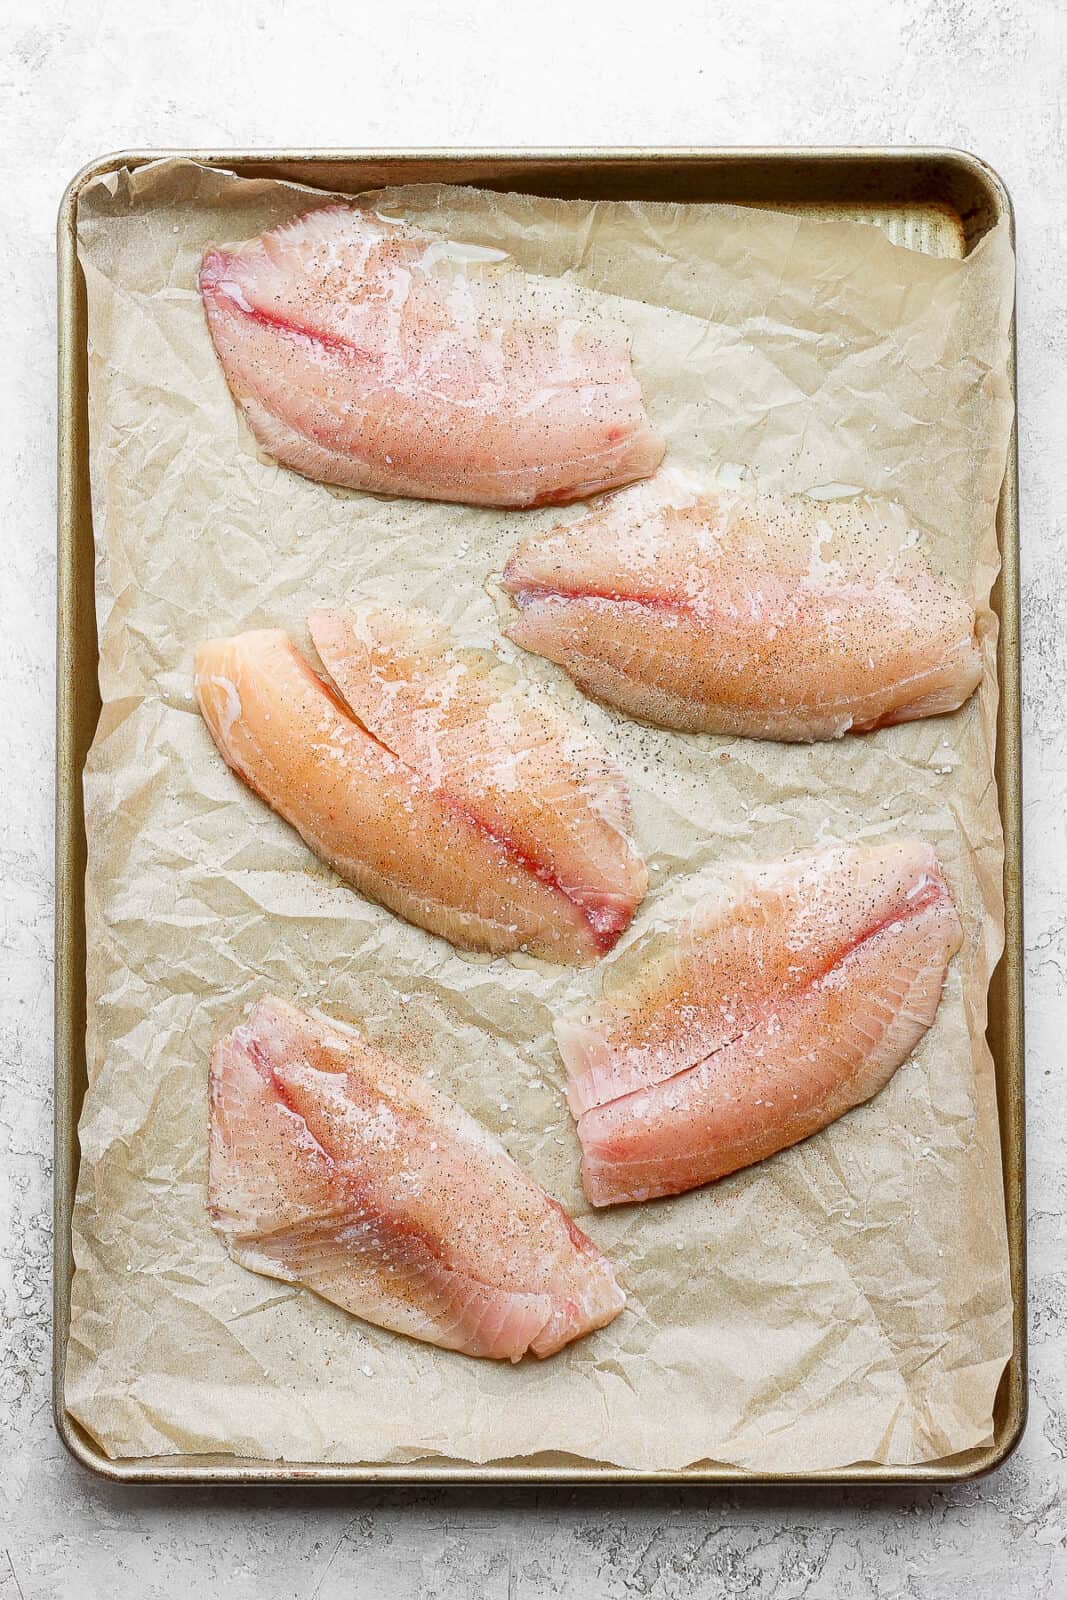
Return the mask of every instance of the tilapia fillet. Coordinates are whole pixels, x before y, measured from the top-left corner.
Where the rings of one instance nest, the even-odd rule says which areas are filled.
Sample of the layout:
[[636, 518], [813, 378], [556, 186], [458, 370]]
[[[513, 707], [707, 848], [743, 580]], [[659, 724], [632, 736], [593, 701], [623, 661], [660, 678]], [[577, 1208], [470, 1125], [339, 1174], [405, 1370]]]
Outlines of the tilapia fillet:
[[570, 1078], [568, 1096], [583, 1149], [583, 1178], [588, 1199], [600, 1206], [673, 1194], [710, 1182], [806, 1138], [880, 1090], [922, 1037], [936, 1014], [949, 961], [961, 945], [961, 925], [934, 851], [927, 843], [909, 839], [868, 847], [833, 846], [777, 862], [740, 868], [721, 894], [707, 899], [671, 934], [650, 937], [620, 961], [621, 979], [608, 968], [601, 1000], [588, 1016], [560, 1021], [556, 1038]]
[[213, 1050], [210, 1095], [209, 1213], [233, 1260], [254, 1271], [305, 1286], [368, 1322], [471, 1356], [518, 1361], [529, 1351], [543, 1358], [613, 1319], [625, 1303], [609, 1262], [555, 1201], [524, 1173], [480, 1124], [417, 1073], [364, 1041], [355, 1031], [268, 997]]
[[340, 691], [339, 695], [315, 673], [281, 630], [252, 632], [202, 645], [196, 661], [196, 697], [219, 750], [239, 776], [298, 831], [309, 847], [360, 892], [456, 945], [497, 954], [522, 949], [556, 962], [589, 962], [614, 945], [644, 893], [647, 873], [631, 837], [625, 781], [599, 745], [555, 708], [548, 711], [501, 667], [499, 685], [486, 662], [449, 651], [446, 632], [426, 614], [369, 610], [360, 618], [332, 611], [313, 614], [311, 625]]
[[678, 730], [793, 741], [823, 740], [955, 710], [968, 698], [982, 676], [973, 611], [962, 595], [927, 564], [900, 508], [863, 501], [824, 503], [805, 498], [722, 490], [697, 491], [666, 473], [655, 484], [631, 490], [600, 509], [521, 544], [507, 564], [502, 582], [520, 609], [507, 634], [518, 644], [559, 664], [585, 692], [640, 719]]
[[662, 459], [663, 446], [648, 421], [631, 364], [629, 332], [592, 303], [578, 305], [547, 280], [527, 275], [502, 252], [449, 242], [356, 205], [325, 206], [236, 247], [206, 251], [198, 280], [209, 328], [230, 388], [260, 445], [283, 464], [317, 480], [375, 492], [503, 507], [521, 507], [575, 499], [649, 475]]

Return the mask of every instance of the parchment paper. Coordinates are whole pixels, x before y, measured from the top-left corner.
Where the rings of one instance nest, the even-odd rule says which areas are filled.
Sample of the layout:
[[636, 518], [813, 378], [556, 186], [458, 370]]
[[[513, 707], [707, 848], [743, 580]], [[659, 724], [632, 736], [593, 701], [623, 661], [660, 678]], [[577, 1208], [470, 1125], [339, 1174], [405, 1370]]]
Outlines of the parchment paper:
[[[243, 239], [323, 198], [170, 160], [96, 184], [80, 203], [81, 256], [89, 296], [92, 469], [103, 712], [86, 772], [89, 1091], [83, 1108], [67, 1405], [111, 1455], [220, 1451], [310, 1461], [574, 1457], [665, 1470], [708, 1459], [759, 1469], [815, 1469], [863, 1460], [904, 1464], [965, 1452], [989, 1440], [993, 1398], [1012, 1340], [992, 1061], [984, 1041], [987, 981], [1002, 944], [1002, 843], [993, 777], [995, 512], [1011, 418], [1006, 352], [1014, 267], [1005, 230], [995, 230], [961, 263], [893, 245], [876, 227], [719, 206], [570, 203], [436, 187], [382, 193], [375, 205], [445, 235], [508, 249], [527, 268], [606, 295], [633, 330], [636, 370], [673, 462], [796, 492], [889, 494], [923, 527], [927, 551], [979, 606], [987, 672], [979, 696], [957, 715], [809, 748], [683, 735], [641, 727], [585, 701], [555, 667], [501, 644], [493, 574], [519, 536], [558, 520], [558, 511], [506, 514], [329, 491], [260, 459], [236, 414], [204, 325], [194, 277], [205, 244]], [[729, 864], [839, 839], [917, 832], [937, 844], [967, 929], [934, 1028], [880, 1096], [805, 1144], [715, 1186], [664, 1203], [589, 1214], [551, 1030], [552, 1016], [597, 991], [601, 973], [463, 956], [348, 890], [224, 767], [192, 703], [190, 669], [200, 638], [256, 626], [285, 625], [306, 648], [305, 610], [363, 593], [429, 604], [471, 643], [495, 646], [543, 681], [614, 751], [628, 774], [653, 883], [631, 937], [677, 915]], [[614, 1260], [630, 1301], [615, 1324], [543, 1365], [476, 1362], [369, 1327], [312, 1295], [233, 1266], [205, 1218], [206, 1084], [211, 1038], [267, 990], [334, 1010], [436, 1076], [577, 1218]]]

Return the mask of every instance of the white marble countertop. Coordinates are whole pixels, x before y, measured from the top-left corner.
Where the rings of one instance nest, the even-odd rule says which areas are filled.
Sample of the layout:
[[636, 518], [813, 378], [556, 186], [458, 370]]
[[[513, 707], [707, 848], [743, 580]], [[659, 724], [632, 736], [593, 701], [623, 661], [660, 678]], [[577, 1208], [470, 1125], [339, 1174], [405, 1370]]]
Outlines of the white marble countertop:
[[[1064, 1038], [1067, 1034], [1067, 738], [1063, 708], [1067, 686], [1067, 517], [1055, 490], [1067, 424], [1067, 301], [1060, 255], [1067, 195], [1067, 15], [1060, 0], [806, 0], [670, 0], [649, 9], [596, 0], [545, 0], [534, 10], [470, 0], [247, 0], [79, 7], [53, 0], [15, 0], [0, 34], [0, 142], [7, 175], [0, 240], [6, 352], [0, 371], [7, 444], [0, 458], [0, 523], [10, 563], [0, 594], [10, 712], [0, 730], [0, 995], [0, 1600], [185, 1597], [212, 1591], [239, 1600], [435, 1597], [757, 1597], [761, 1600], [1032, 1599], [1067, 1593], [1067, 1322]], [[1029, 1429], [1017, 1454], [992, 1478], [954, 1490], [871, 1492], [280, 1493], [221, 1494], [107, 1487], [68, 1460], [50, 1422], [50, 1283], [54, 485], [54, 216], [65, 181], [89, 158], [116, 147], [767, 143], [959, 144], [995, 165], [1013, 192], [1018, 219], [1026, 769], [1026, 866], [1032, 1381]]]

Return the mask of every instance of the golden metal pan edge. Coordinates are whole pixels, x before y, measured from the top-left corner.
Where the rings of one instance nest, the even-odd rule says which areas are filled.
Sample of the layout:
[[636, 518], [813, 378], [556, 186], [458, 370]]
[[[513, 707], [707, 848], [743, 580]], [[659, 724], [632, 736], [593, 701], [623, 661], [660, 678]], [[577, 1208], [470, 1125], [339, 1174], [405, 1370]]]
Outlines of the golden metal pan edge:
[[[865, 1462], [829, 1471], [760, 1473], [716, 1463], [666, 1473], [566, 1460], [482, 1465], [432, 1459], [397, 1465], [275, 1462], [220, 1456], [109, 1459], [64, 1410], [63, 1383], [72, 1273], [71, 1220], [78, 1165], [77, 1126], [85, 1084], [85, 945], [83, 895], [85, 852], [81, 773], [99, 710], [88, 450], [85, 300], [76, 251], [76, 211], [82, 189], [98, 176], [172, 155], [255, 175], [270, 175], [324, 188], [361, 189], [386, 183], [445, 180], [578, 196], [720, 200], [815, 211], [933, 209], [952, 217], [965, 251], [1003, 217], [1015, 233], [1010, 197], [1001, 179], [987, 164], [966, 151], [932, 148], [685, 147], [668, 149], [280, 151], [125, 151], [95, 159], [74, 176], [63, 197], [58, 217], [58, 433], [53, 1406], [57, 1432], [76, 1461], [110, 1481], [187, 1484], [567, 1485], [588, 1484], [941, 1484], [972, 1479], [1000, 1467], [1022, 1439], [1027, 1409], [1021, 774], [1017, 447], [1013, 428], [997, 519], [1003, 567], [992, 597], [1001, 622], [998, 652], [1000, 695], [995, 766], [1005, 838], [1006, 951], [991, 981], [988, 1030], [996, 1071], [1013, 1306], [1014, 1349], [998, 1390], [991, 1443], [962, 1457], [899, 1468]], [[1012, 392], [1017, 395], [1014, 318], [1011, 333]]]

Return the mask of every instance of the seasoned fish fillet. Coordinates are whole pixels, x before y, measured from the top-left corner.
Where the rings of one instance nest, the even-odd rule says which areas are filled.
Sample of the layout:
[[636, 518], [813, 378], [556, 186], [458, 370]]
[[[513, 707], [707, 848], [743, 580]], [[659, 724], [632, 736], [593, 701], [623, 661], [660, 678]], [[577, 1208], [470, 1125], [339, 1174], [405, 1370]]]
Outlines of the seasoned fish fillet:
[[348, 1028], [268, 997], [213, 1050], [208, 1210], [234, 1261], [256, 1272], [305, 1286], [369, 1322], [468, 1355], [517, 1361], [529, 1351], [543, 1358], [615, 1318], [625, 1302], [608, 1261], [554, 1201], [512, 1161], [501, 1145], [454, 1101]]
[[911, 839], [869, 847], [835, 846], [774, 863], [741, 868], [723, 892], [701, 904], [675, 933], [654, 935], [619, 964], [626, 974], [616, 982], [609, 967], [601, 1000], [589, 1015], [559, 1022], [556, 1037], [569, 1075], [569, 1099], [583, 1147], [583, 1180], [591, 1202], [604, 1205], [681, 1192], [728, 1174], [809, 1136], [880, 1090], [933, 1022], [949, 961], [962, 942], [959, 919], [932, 847]]
[[929, 568], [900, 509], [865, 501], [822, 503], [808, 498], [719, 490], [697, 493], [666, 474], [656, 484], [631, 491], [599, 509], [522, 544], [507, 563], [502, 583], [520, 608], [508, 637], [560, 665], [584, 691], [638, 718], [679, 730], [794, 741], [827, 739], [955, 710], [969, 697], [982, 676], [973, 611], [959, 591]]
[[[615, 942], [644, 891], [644, 869], [624, 829], [618, 775], [610, 774], [605, 753], [577, 739], [567, 769], [561, 751], [555, 781], [568, 806], [537, 805], [536, 797], [520, 796], [517, 837], [478, 808], [478, 797], [442, 762], [433, 763], [415, 740], [376, 738], [308, 665], [282, 631], [253, 632], [204, 644], [197, 653], [195, 694], [222, 756], [256, 793], [297, 829], [309, 847], [360, 892], [457, 945], [497, 953], [521, 949], [561, 963], [591, 961]], [[507, 725], [482, 721], [483, 758], [503, 774], [507, 763]], [[572, 844], [581, 811], [583, 772], [588, 776], [590, 846], [583, 855], [580, 838]], [[614, 827], [602, 829], [595, 808], [600, 796], [615, 806]]]
[[649, 475], [662, 459], [663, 446], [649, 423], [631, 366], [629, 333], [593, 305], [580, 318], [548, 280], [528, 276], [504, 253], [442, 240], [366, 209], [337, 204], [314, 211], [231, 249], [208, 249], [200, 267], [199, 284], [209, 328], [234, 397], [262, 447], [285, 465], [317, 480], [382, 493], [514, 508], [573, 500]]
[[647, 872], [632, 839], [629, 795], [623, 776], [603, 747], [545, 694], [522, 682], [512, 668], [488, 652], [457, 648], [447, 628], [427, 610], [370, 603], [351, 611], [319, 610], [307, 618], [314, 645], [339, 692], [362, 726], [406, 763], [462, 802], [497, 839], [506, 843], [542, 881], [557, 888], [585, 915], [598, 948], [609, 949], [629, 924], [647, 886]]

